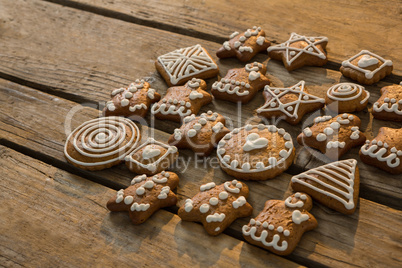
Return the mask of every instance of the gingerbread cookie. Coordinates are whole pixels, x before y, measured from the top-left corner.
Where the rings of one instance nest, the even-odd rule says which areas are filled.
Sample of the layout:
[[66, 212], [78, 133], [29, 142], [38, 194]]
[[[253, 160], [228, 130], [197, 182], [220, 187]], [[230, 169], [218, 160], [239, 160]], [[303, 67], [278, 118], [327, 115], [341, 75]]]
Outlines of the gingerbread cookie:
[[337, 160], [344, 154], [353, 147], [361, 145], [366, 141], [366, 137], [359, 129], [361, 122], [357, 116], [344, 113], [333, 118], [330, 115], [326, 116], [316, 117], [314, 120], [314, 124], [311, 128], [309, 127], [305, 128], [302, 133], [298, 135], [297, 140], [299, 144], [308, 146], [319, 150], [329, 158], [333, 160]]
[[156, 68], [170, 87], [177, 85], [181, 85], [193, 78], [205, 79], [213, 77], [219, 74], [219, 70], [217, 65], [205, 48], [198, 44], [193, 46], [179, 49], [158, 57], [155, 63]]
[[185, 221], [190, 221], [201, 222], [209, 235], [217, 235], [224, 231], [233, 221], [240, 217], [246, 217], [251, 215], [253, 209], [246, 199], [248, 197], [249, 191], [248, 187], [243, 183], [233, 180], [217, 186], [212, 182], [205, 184], [200, 187], [201, 192], [197, 194], [191, 199], [187, 199], [182, 207], [178, 210], [178, 216]]
[[289, 40], [284, 43], [278, 45], [272, 46], [267, 49], [269, 57], [276, 60], [282, 60], [285, 67], [288, 71], [291, 71], [300, 68], [304, 66], [321, 66], [326, 64], [328, 60], [325, 50], [326, 46], [328, 42], [328, 38], [323, 36], [317, 37], [309, 37], [301, 35], [295, 33], [291, 33]]
[[90, 120], [82, 124], [73, 131], [67, 138], [64, 148], [64, 153], [67, 160], [73, 165], [86, 170], [100, 170], [111, 167], [118, 164], [130, 153], [134, 150], [141, 136], [138, 127], [131, 120], [121, 117], [111, 116], [113, 117], [104, 117]]
[[396, 129], [384, 127], [381, 127], [377, 136], [371, 141], [367, 140], [365, 145], [362, 146], [360, 152], [359, 151], [360, 158], [363, 162], [369, 165], [375, 166], [388, 172], [392, 174], [402, 174], [402, 128]]
[[203, 113], [197, 118], [193, 113], [193, 115], [185, 117], [183, 121], [183, 125], [179, 128], [175, 129], [173, 134], [169, 137], [168, 143], [183, 149], [187, 148], [203, 156], [209, 155], [219, 142], [230, 130], [225, 127], [225, 120], [223, 116], [215, 112], [209, 111], [207, 113]]
[[265, 33], [260, 27], [254, 26], [253, 28], [248, 30], [241, 34], [239, 32], [235, 32], [230, 35], [229, 40], [224, 42], [222, 47], [216, 52], [217, 57], [222, 58], [237, 57], [241, 61], [246, 62], [250, 60], [257, 54], [262, 51], [266, 50], [271, 44], [265, 37]]
[[251, 219], [248, 225], [244, 225], [242, 229], [243, 237], [250, 243], [268, 250], [279, 255], [289, 255], [295, 249], [305, 231], [309, 231], [317, 227], [317, 222], [314, 216], [308, 212], [313, 207], [311, 197], [306, 194], [297, 192], [289, 197], [285, 201], [277, 200], [268, 200], [263, 210], [255, 219]]
[[395, 121], [402, 122], [402, 81], [400, 85], [394, 85], [383, 87], [381, 90], [381, 96], [373, 105], [373, 109], [372, 113], [375, 119], [390, 120]]
[[217, 149], [217, 154], [221, 167], [226, 173], [239, 179], [250, 180], [265, 180], [273, 178], [286, 170], [292, 163], [295, 155], [295, 151], [291, 136], [282, 128], [278, 129], [276, 126], [259, 124], [260, 125], [247, 125], [243, 127], [233, 129], [233, 131], [225, 136], [219, 143]]
[[366, 50], [363, 50], [357, 54], [349, 59], [342, 62], [342, 66], [340, 68], [340, 72], [345, 76], [357, 81], [362, 84], [370, 85], [377, 82], [385, 77], [391, 73], [393, 69], [393, 64], [391, 60], [386, 60], [378, 55]]
[[291, 187], [296, 191], [305, 192], [320, 203], [339, 212], [346, 214], [353, 214], [356, 208], [357, 200], [358, 202], [360, 180], [359, 175], [359, 170], [357, 165], [357, 161], [353, 159], [342, 160], [314, 168], [298, 175], [292, 177], [291, 182]]
[[316, 96], [309, 94], [304, 81], [302, 81], [288, 88], [278, 88], [267, 86], [265, 86], [263, 94], [265, 101], [264, 105], [256, 110], [258, 115], [268, 118], [276, 117], [283, 118], [290, 124], [294, 125], [300, 122], [305, 114], [321, 108], [324, 106], [325, 100]]
[[212, 102], [212, 96], [205, 91], [207, 87], [204, 80], [194, 78], [187, 82], [184, 86], [172, 87], [168, 88], [166, 94], [158, 103], [154, 104], [150, 111], [158, 118], [164, 120], [170, 120], [178, 122], [183, 118], [192, 114], [197, 114], [202, 106]]
[[155, 212], [161, 208], [175, 205], [177, 202], [177, 196], [171, 191], [179, 185], [179, 178], [174, 172], [162, 172], [151, 177], [147, 177], [146, 175], [141, 175], [134, 177], [129, 187], [124, 190], [122, 189], [118, 191], [116, 197], [111, 198], [107, 203], [107, 208], [111, 211], [119, 212], [122, 211], [128, 211], [131, 219], [134, 224], [140, 224], [144, 222]]
[[224, 78], [219, 81], [215, 82], [212, 86], [211, 92], [217, 99], [221, 99], [233, 102], [239, 102], [246, 103], [250, 101], [256, 94], [260, 90], [265, 86], [270, 84], [270, 80], [265, 76], [266, 71], [266, 67], [262, 64], [257, 62], [253, 62], [255, 63], [248, 64], [243, 68], [230, 69]]
[[111, 94], [112, 100], [107, 102], [103, 112], [104, 116], [126, 116], [124, 117], [134, 116], [145, 117], [151, 104], [160, 100], [161, 96], [154, 89], [150, 88], [150, 84], [142, 80], [137, 79], [133, 84], [132, 82], [128, 88], [121, 88], [113, 90]]
[[339, 83], [329, 88], [327, 92], [326, 99], [326, 105], [329, 109], [338, 113], [357, 112], [363, 110], [367, 105], [370, 94], [364, 87], [357, 84], [351, 83]]
[[170, 167], [176, 160], [179, 155], [178, 150], [175, 146], [170, 146], [163, 143], [155, 140], [152, 138], [148, 138], [147, 141], [138, 147], [127, 156], [125, 158], [126, 164], [129, 169], [134, 172], [138, 174], [143, 174], [152, 175], [160, 172]]

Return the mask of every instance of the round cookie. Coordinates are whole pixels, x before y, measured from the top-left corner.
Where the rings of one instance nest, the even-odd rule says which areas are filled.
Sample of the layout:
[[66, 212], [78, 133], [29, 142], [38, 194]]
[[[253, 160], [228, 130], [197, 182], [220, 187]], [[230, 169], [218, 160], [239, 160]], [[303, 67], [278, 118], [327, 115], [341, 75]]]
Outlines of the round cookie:
[[325, 101], [327, 108], [338, 113], [357, 112], [363, 110], [367, 105], [370, 94], [364, 87], [357, 84], [351, 83], [340, 83], [335, 85], [334, 85], [328, 89]]
[[67, 138], [64, 148], [64, 153], [67, 160], [73, 165], [86, 170], [100, 170], [111, 167], [120, 163], [128, 154], [134, 150], [140, 139], [140, 132], [135, 123], [128, 119], [121, 117], [111, 116], [113, 117], [104, 117], [90, 120], [82, 124], [73, 131]]
[[163, 143], [155, 140], [152, 138], [148, 138], [146, 142], [133, 151], [125, 159], [127, 167], [132, 171], [139, 174], [153, 175], [162, 171], [168, 168], [177, 158], [179, 154], [178, 149], [174, 146], [170, 146]]
[[226, 135], [219, 143], [217, 149], [217, 154], [221, 167], [226, 173], [239, 179], [250, 180], [265, 180], [273, 178], [283, 172], [291, 165], [295, 155], [295, 151], [291, 136], [282, 128], [278, 129], [275, 125], [268, 125], [261, 124], [257, 125], [247, 125], [240, 128], [236, 128], [230, 133]]

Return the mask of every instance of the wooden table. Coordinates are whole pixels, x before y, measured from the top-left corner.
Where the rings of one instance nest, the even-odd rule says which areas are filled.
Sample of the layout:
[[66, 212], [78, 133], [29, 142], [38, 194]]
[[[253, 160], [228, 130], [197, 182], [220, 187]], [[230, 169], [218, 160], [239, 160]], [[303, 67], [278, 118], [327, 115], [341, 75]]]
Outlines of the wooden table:
[[[362, 128], [368, 138], [375, 137], [380, 126], [401, 127], [401, 123], [373, 120], [370, 110], [383, 86], [399, 83], [402, 79], [402, 4], [400, 0], [355, 2], [326, 0], [307, 3], [298, 0], [218, 1], [191, 1], [87, 0], [28, 0], [0, 0], [0, 141], [1, 199], [3, 204], [0, 209], [0, 264], [8, 267], [31, 266], [110, 267], [114, 266], [147, 267], [172, 266], [191, 267], [327, 266], [402, 267], [402, 178], [358, 162], [361, 173], [361, 191], [358, 209], [353, 215], [344, 216], [316, 203], [312, 211], [319, 223], [318, 228], [305, 234], [295, 251], [287, 257], [280, 257], [244, 242], [240, 227], [250, 219], [238, 219], [219, 237], [208, 236], [200, 224], [180, 221], [176, 211], [186, 198], [191, 198], [203, 183], [213, 181], [219, 184], [231, 178], [219, 169], [196, 168], [191, 164], [186, 172], [175, 168], [180, 177], [178, 206], [159, 211], [144, 224], [132, 226], [126, 213], [109, 213], [104, 204], [117, 190], [128, 186], [133, 176], [123, 165], [97, 172], [87, 172], [69, 165], [62, 154], [67, 130], [99, 115], [99, 109], [108, 99], [111, 90], [128, 84], [138, 78], [147, 78], [160, 94], [165, 94], [167, 87], [154, 67], [154, 61], [158, 56], [178, 48], [200, 43], [213, 54], [233, 31], [243, 31], [255, 25], [260, 25], [275, 44], [285, 41], [291, 32], [326, 36], [330, 39], [328, 47], [329, 63], [323, 67], [307, 67], [288, 73], [280, 62], [269, 60], [266, 54], [260, 54], [254, 59], [268, 65], [267, 74], [276, 86], [290, 86], [303, 79], [315, 95], [323, 96], [331, 85], [346, 80], [338, 70], [342, 61], [366, 48], [394, 62], [394, 74], [368, 88], [370, 92], [369, 108], [356, 114], [363, 120]], [[255, 217], [268, 199], [282, 199], [287, 195], [290, 176], [324, 163], [309, 151], [298, 146], [296, 161], [287, 172], [272, 180], [261, 182], [247, 182]], [[164, 142], [179, 124], [157, 120], [154, 129], [142, 126], [143, 133], [154, 133], [156, 139]], [[203, 107], [202, 112], [213, 110], [227, 116], [237, 116], [236, 105], [215, 99], [212, 104]], [[239, 126], [254, 116], [252, 112], [264, 102], [260, 93], [248, 104], [243, 106]], [[218, 62], [222, 77], [229, 68], [243, 66], [237, 59], [226, 59]], [[281, 122], [294, 139], [301, 130], [301, 124], [293, 126]], [[358, 158], [358, 148], [353, 148], [344, 158]], [[180, 154], [186, 159], [195, 157], [191, 151], [181, 149]], [[214, 78], [208, 81], [209, 89]]]

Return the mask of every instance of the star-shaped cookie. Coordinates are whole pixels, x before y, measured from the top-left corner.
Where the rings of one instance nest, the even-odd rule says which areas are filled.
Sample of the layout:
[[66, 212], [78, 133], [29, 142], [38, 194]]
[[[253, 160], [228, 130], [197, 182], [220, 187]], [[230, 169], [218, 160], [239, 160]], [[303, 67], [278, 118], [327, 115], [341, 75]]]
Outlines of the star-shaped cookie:
[[134, 224], [140, 224], [147, 220], [152, 214], [161, 208], [175, 205], [177, 201], [177, 197], [171, 190], [176, 188], [179, 182], [179, 178], [174, 172], [162, 172], [150, 177], [143, 175], [134, 177], [129, 187], [124, 190], [122, 189], [118, 191], [116, 197], [111, 198], [107, 203], [107, 208], [111, 211], [128, 211], [131, 219]]
[[312, 200], [310, 196], [304, 193], [298, 192], [288, 197], [285, 201], [277, 200], [269, 200], [265, 203], [265, 207], [255, 219], [251, 219], [248, 225], [244, 225], [242, 229], [243, 237], [250, 243], [268, 250], [279, 255], [288, 255], [295, 249], [301, 238], [304, 233], [317, 227], [317, 221], [313, 215], [308, 212], [313, 206]]
[[384, 127], [381, 127], [377, 136], [371, 141], [367, 140], [365, 145], [362, 146], [360, 152], [359, 151], [360, 158], [363, 162], [369, 165], [375, 166], [388, 172], [392, 174], [402, 174], [402, 128], [396, 129]]
[[104, 116], [126, 116], [124, 117], [134, 116], [145, 117], [145, 116], [149, 109], [151, 104], [160, 100], [161, 96], [154, 89], [150, 88], [150, 84], [142, 80], [137, 79], [133, 84], [132, 82], [128, 88], [121, 88], [113, 90], [111, 94], [112, 100], [107, 102], [105, 107], [103, 111]]
[[362, 84], [370, 85], [377, 82], [385, 77], [391, 73], [393, 69], [393, 64], [391, 60], [386, 60], [378, 55], [367, 50], [363, 50], [357, 54], [349, 59], [342, 62], [342, 66], [340, 68], [340, 72], [345, 76], [357, 81]]
[[289, 40], [284, 43], [278, 45], [272, 46], [267, 49], [269, 57], [276, 60], [282, 60], [287, 70], [290, 71], [300, 68], [304, 66], [321, 66], [327, 63], [328, 59], [325, 50], [326, 46], [328, 42], [328, 38], [323, 36], [315, 37], [309, 37], [301, 35], [295, 33], [291, 33]]
[[246, 199], [249, 193], [249, 190], [246, 184], [233, 180], [217, 186], [212, 182], [205, 184], [200, 187], [201, 192], [197, 194], [191, 199], [187, 199], [184, 205], [178, 210], [178, 216], [185, 221], [192, 221], [201, 222], [209, 235], [217, 235], [224, 231], [233, 221], [240, 217], [246, 217], [251, 215], [253, 209]]
[[181, 85], [193, 78], [207, 79], [215, 76], [219, 74], [219, 70], [217, 65], [205, 48], [198, 44], [193, 46], [179, 49], [158, 57], [155, 63], [156, 68], [169, 86]]
[[183, 121], [183, 125], [179, 128], [175, 129], [173, 134], [169, 137], [168, 143], [179, 148], [187, 148], [192, 150], [202, 156], [206, 156], [209, 155], [219, 142], [230, 130], [225, 127], [225, 118], [216, 112], [208, 111], [207, 113], [203, 113], [197, 118], [193, 113], [193, 115], [185, 117]]
[[229, 40], [224, 42], [222, 47], [216, 52], [217, 57], [221, 58], [236, 57], [241, 61], [246, 62], [250, 60], [258, 53], [265, 50], [269, 47], [271, 43], [265, 38], [265, 32], [260, 27], [254, 26], [253, 28], [248, 30], [241, 34], [239, 32], [235, 32], [230, 35]]
[[258, 115], [268, 118], [275, 117], [283, 117], [289, 123], [294, 125], [300, 122], [305, 114], [321, 108], [325, 105], [325, 99], [309, 94], [304, 81], [302, 81], [288, 88], [277, 88], [265, 86], [263, 95], [266, 101], [264, 105], [256, 110]]
[[212, 102], [212, 96], [205, 91], [207, 87], [205, 81], [201, 79], [197, 79], [193, 78], [193, 79], [187, 82], [184, 86], [173, 87], [167, 88], [167, 94], [157, 103], [152, 106], [151, 111], [152, 114], [159, 119], [180, 122], [183, 118], [192, 114], [197, 114], [202, 106]]
[[266, 71], [266, 67], [262, 64], [257, 62], [253, 62], [255, 63], [248, 64], [243, 68], [230, 69], [224, 78], [219, 81], [215, 82], [212, 86], [211, 92], [217, 99], [221, 99], [233, 102], [239, 102], [246, 103], [250, 101], [256, 94], [260, 90], [265, 86], [270, 84], [270, 80], [265, 76]]
[[397, 121], [402, 123], [402, 81], [400, 85], [394, 85], [383, 87], [381, 90], [381, 97], [373, 104], [373, 108], [372, 112], [373, 116], [377, 119]]
[[311, 147], [319, 150], [329, 158], [333, 160], [337, 160], [344, 154], [353, 147], [361, 145], [366, 141], [366, 137], [359, 129], [361, 121], [357, 116], [345, 113], [336, 117], [328, 116], [322, 116], [314, 118], [314, 124], [311, 128], [309, 127], [305, 128], [302, 133], [298, 135], [297, 140], [299, 144]]

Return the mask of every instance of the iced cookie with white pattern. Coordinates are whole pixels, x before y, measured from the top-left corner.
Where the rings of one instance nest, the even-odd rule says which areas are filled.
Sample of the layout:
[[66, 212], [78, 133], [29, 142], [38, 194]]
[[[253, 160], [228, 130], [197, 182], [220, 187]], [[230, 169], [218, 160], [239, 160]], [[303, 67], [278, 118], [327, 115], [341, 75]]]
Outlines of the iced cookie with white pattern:
[[214, 77], [220, 73], [217, 65], [207, 50], [198, 44], [193, 46], [179, 49], [173, 51], [161, 56], [159, 56], [155, 62], [155, 67], [170, 87], [177, 85], [181, 85], [193, 78], [205, 79]]
[[178, 216], [184, 221], [190, 221], [201, 222], [209, 235], [217, 235], [224, 231], [236, 218], [251, 216], [253, 208], [246, 200], [249, 194], [249, 190], [246, 184], [233, 180], [217, 186], [214, 182], [211, 182], [200, 186], [200, 193], [196, 194], [192, 199], [187, 199], [182, 207], [178, 210]]
[[304, 233], [317, 227], [317, 221], [313, 215], [308, 212], [313, 206], [312, 200], [310, 196], [304, 193], [298, 192], [288, 197], [285, 201], [279, 200], [269, 200], [265, 203], [265, 207], [256, 218], [250, 220], [249, 225], [244, 225], [242, 229], [243, 237], [251, 244], [261, 247], [279, 255], [289, 255], [296, 247]]
[[398, 85], [394, 85], [388, 86], [381, 88], [381, 96], [373, 105], [372, 113], [375, 119], [388, 120], [402, 122], [402, 82]]
[[345, 82], [334, 85], [328, 89], [326, 97], [326, 107], [332, 111], [339, 113], [344, 113], [357, 112], [363, 110], [367, 106], [370, 94], [363, 86], [357, 84]]
[[386, 171], [392, 174], [402, 174], [402, 128], [396, 129], [384, 127], [381, 127], [377, 136], [371, 141], [367, 140], [365, 144], [361, 148], [359, 155], [361, 160], [368, 165], [377, 167]]
[[179, 128], [175, 129], [173, 134], [170, 137], [168, 141], [169, 145], [173, 145], [180, 149], [189, 149], [202, 156], [207, 156], [211, 153], [218, 143], [230, 130], [225, 127], [225, 118], [216, 112], [208, 111], [207, 113], [203, 113], [197, 117], [193, 115], [185, 117], [183, 121], [183, 125]]
[[183, 118], [192, 114], [197, 114], [202, 106], [206, 105], [212, 102], [212, 96], [205, 91], [207, 86], [204, 80], [194, 78], [187, 82], [184, 86], [180, 86], [172, 87], [168, 88], [166, 94], [159, 102], [154, 104], [151, 109], [151, 113], [157, 118], [163, 120], [169, 120], [173, 121], [180, 122]]
[[161, 208], [173, 206], [177, 203], [177, 196], [171, 191], [179, 185], [179, 178], [175, 173], [164, 171], [148, 178], [146, 175], [141, 175], [134, 177], [129, 187], [118, 191], [115, 197], [111, 198], [107, 203], [107, 208], [111, 211], [117, 212], [128, 211], [131, 219], [134, 224], [140, 224], [144, 222], [155, 212]]
[[161, 97], [160, 94], [155, 91], [155, 89], [150, 88], [150, 84], [142, 80], [137, 79], [135, 82], [130, 84], [129, 87], [116, 89], [111, 92], [112, 99], [106, 103], [106, 105], [103, 111], [104, 116], [123, 116], [127, 117], [134, 116], [145, 117], [152, 103], [159, 101]]
[[222, 58], [237, 57], [240, 61], [245, 62], [251, 60], [254, 56], [260, 52], [265, 50], [269, 47], [271, 43], [265, 38], [265, 32], [259, 27], [255, 26], [250, 29], [246, 30], [244, 33], [234, 32], [230, 35], [229, 40], [224, 42], [222, 46], [216, 53], [217, 57]]
[[385, 76], [390, 75], [393, 69], [393, 64], [391, 60], [387, 60], [378, 55], [367, 50], [363, 50], [347, 60], [343, 61], [339, 71], [345, 76], [357, 81], [362, 84], [370, 85], [379, 81], [385, 77]]
[[317, 117], [314, 120], [314, 125], [310, 127], [306, 127], [301, 134], [298, 135], [297, 140], [299, 144], [307, 146], [319, 150], [329, 158], [333, 160], [337, 160], [344, 154], [352, 148], [363, 144], [366, 139], [365, 133], [360, 132], [361, 120], [355, 115], [345, 113], [334, 117], [329, 115]]
[[282, 128], [278, 128], [273, 125], [268, 125], [261, 124], [257, 125], [247, 125], [243, 127], [233, 129], [231, 133], [226, 134], [218, 144], [217, 150], [217, 154], [221, 167], [226, 173], [239, 179], [250, 180], [264, 180], [271, 179], [285, 171], [292, 163], [295, 155], [295, 151], [291, 136]]
[[270, 84], [270, 80], [265, 76], [266, 68], [263, 64], [256, 62], [253, 63], [247, 64], [244, 68], [240, 68], [230, 69], [227, 73], [225, 77], [220, 80], [215, 82], [212, 86], [211, 92], [215, 98], [237, 103], [237, 102], [246, 103], [250, 101], [257, 93], [258, 91], [263, 89], [265, 86]]
[[169, 168], [176, 160], [179, 154], [178, 149], [174, 146], [170, 146], [161, 142], [157, 141], [152, 138], [148, 138], [143, 144], [138, 147], [127, 156], [125, 158], [125, 162], [127, 167], [133, 172], [139, 174], [143, 174], [152, 175], [160, 172]]

